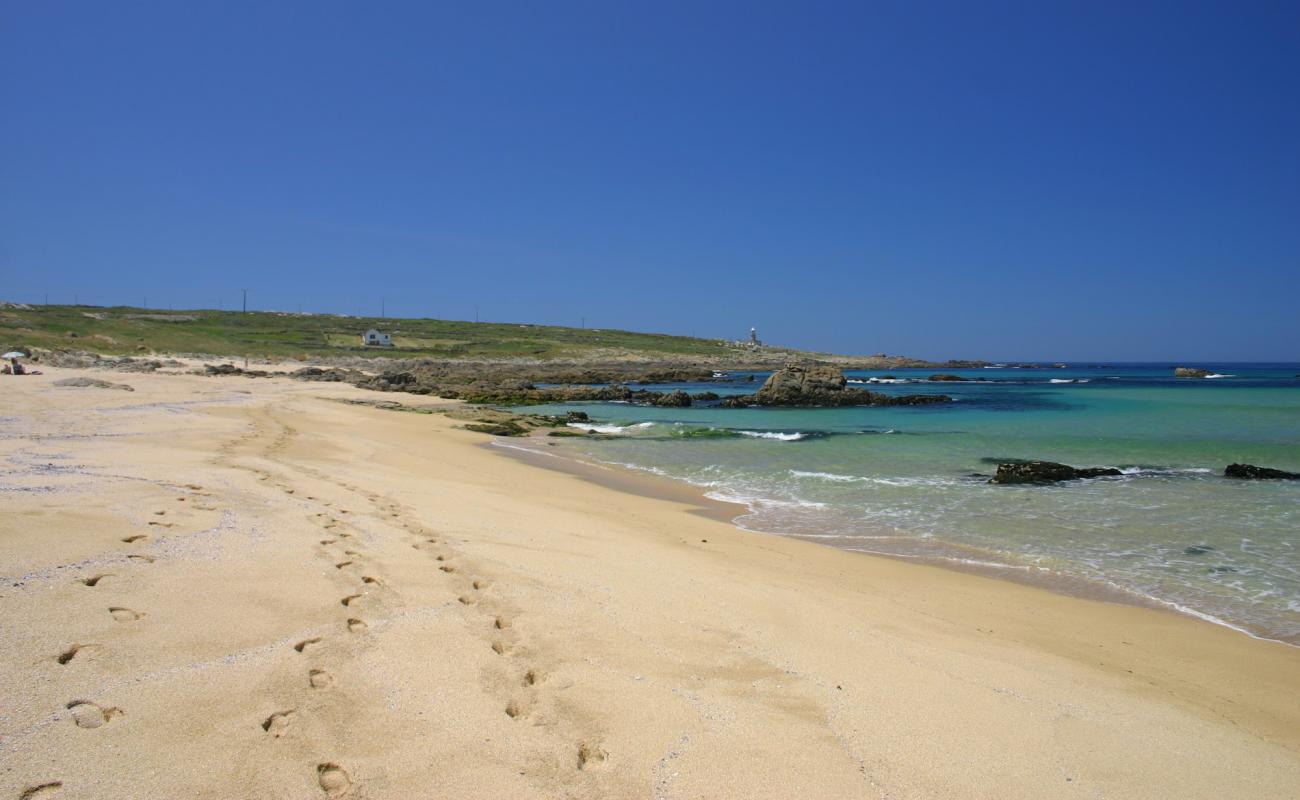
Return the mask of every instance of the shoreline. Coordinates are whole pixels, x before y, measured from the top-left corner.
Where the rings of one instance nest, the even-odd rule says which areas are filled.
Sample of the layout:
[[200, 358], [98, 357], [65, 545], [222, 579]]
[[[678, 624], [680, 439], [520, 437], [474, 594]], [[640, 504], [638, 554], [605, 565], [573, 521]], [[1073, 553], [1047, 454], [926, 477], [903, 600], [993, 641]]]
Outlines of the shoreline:
[[[747, 514], [735, 508], [753, 509], [746, 502], [721, 500], [709, 497], [705, 488], [688, 482], [610, 462], [588, 462], [568, 453], [553, 453], [496, 438], [482, 445], [494, 451], [536, 467], [573, 475], [596, 485], [649, 498], [696, 505], [693, 513], [728, 524], [743, 532], [808, 542], [840, 551], [933, 567], [1041, 589], [1061, 596], [1109, 603], [1171, 614], [1233, 631], [1254, 640], [1300, 649], [1300, 643], [1263, 635], [1236, 623], [1172, 602], [1094, 580], [1030, 566], [1002, 565], [950, 556], [899, 553], [855, 547], [840, 547], [803, 536], [747, 527], [738, 521]], [[550, 443], [538, 437], [524, 439], [545, 447]], [[945, 542], [949, 547], [958, 548], [957, 544]], [[905, 539], [906, 535], [899, 531], [898, 538]]]
[[1014, 582], [746, 531], [713, 516], [735, 510], [673, 483], [666, 498], [627, 490], [647, 483], [602, 467], [607, 485], [517, 459], [447, 414], [412, 414], [338, 401], [374, 398], [356, 387], [185, 375], [122, 375], [134, 392], [51, 385], [82, 370], [55, 370], [6, 385], [13, 423], [0, 437], [6, 514], [0, 516], [0, 555], [13, 579], [0, 587], [0, 697], [0, 792], [12, 796], [57, 782], [67, 796], [310, 797], [571, 797], [925, 798], [942, 797], [1278, 798], [1300, 787], [1300, 652], [1179, 615], [1062, 595]]

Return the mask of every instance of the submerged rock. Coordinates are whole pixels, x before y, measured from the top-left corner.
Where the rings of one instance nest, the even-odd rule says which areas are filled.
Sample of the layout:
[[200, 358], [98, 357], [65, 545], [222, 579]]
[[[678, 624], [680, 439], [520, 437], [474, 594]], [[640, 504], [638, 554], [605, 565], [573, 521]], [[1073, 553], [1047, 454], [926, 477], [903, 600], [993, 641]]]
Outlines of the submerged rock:
[[1197, 368], [1177, 367], [1174, 370], [1175, 377], [1182, 377], [1205, 378], [1212, 374], [1207, 370]]
[[1186, 547], [1183, 552], [1186, 555], [1196, 556], [1203, 555], [1215, 549], [1213, 547], [1206, 545], [1195, 545]]
[[970, 379], [953, 374], [935, 374], [930, 376], [927, 380], [935, 382], [956, 382], [967, 381]]
[[999, 464], [996, 473], [989, 483], [996, 484], [1039, 484], [1108, 476], [1118, 476], [1123, 474], [1117, 468], [1078, 468], [1054, 462], [1040, 461], [1025, 461], [1021, 462]]
[[1295, 473], [1247, 464], [1239, 464], [1235, 463], [1227, 466], [1224, 471], [1224, 476], [1229, 478], [1253, 480], [1270, 480], [1274, 479], [1291, 480], [1300, 479], [1300, 473]]

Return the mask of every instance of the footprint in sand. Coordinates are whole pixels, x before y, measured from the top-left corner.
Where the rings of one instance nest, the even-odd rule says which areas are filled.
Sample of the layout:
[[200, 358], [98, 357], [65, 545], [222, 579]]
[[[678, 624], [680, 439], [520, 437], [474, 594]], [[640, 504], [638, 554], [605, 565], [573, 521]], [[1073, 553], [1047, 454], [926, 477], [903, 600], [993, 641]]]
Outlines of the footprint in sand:
[[499, 640], [493, 640], [491, 644], [491, 649], [499, 655], [504, 655], [508, 653], [511, 648], [509, 644], [502, 640], [498, 639]]
[[19, 796], [19, 800], [36, 800], [39, 798], [45, 798], [53, 796], [63, 785], [61, 781], [53, 781], [26, 788]]
[[349, 618], [347, 621], [347, 628], [350, 633], [363, 633], [368, 629], [368, 625], [363, 620], [356, 618]]
[[505, 711], [506, 715], [512, 719], [518, 719], [527, 715], [527, 707], [522, 701], [515, 699], [511, 699], [506, 706]]
[[108, 610], [113, 619], [118, 622], [128, 622], [138, 620], [145, 616], [142, 612], [137, 612], [128, 608], [122, 607], [110, 607]]
[[352, 782], [346, 771], [335, 763], [326, 762], [317, 765], [317, 774], [318, 784], [328, 798], [340, 798], [346, 796], [351, 790]]
[[103, 579], [112, 575], [111, 572], [107, 574], [100, 574], [87, 578], [77, 579], [84, 585], [90, 587], [96, 587]]
[[126, 556], [128, 559], [150, 564], [154, 563], [156, 560], [154, 557], [137, 554], [130, 554]]
[[59, 654], [55, 658], [56, 662], [61, 665], [66, 665], [72, 661], [81, 651], [95, 648], [98, 645], [90, 645], [74, 644]]
[[333, 678], [331, 674], [324, 670], [320, 669], [311, 669], [309, 672], [309, 683], [313, 689], [324, 689], [330, 687], [333, 682]]
[[490, 582], [486, 580], [482, 579], [475, 579], [472, 583], [473, 589], [478, 590], [483, 590], [490, 586]]
[[292, 709], [274, 713], [264, 720], [261, 727], [266, 732], [275, 738], [280, 738], [286, 734], [291, 725], [291, 717], [295, 713]]
[[457, 598], [460, 603], [464, 605], [471, 605], [475, 603], [476, 599], [472, 595], [466, 594], [462, 594]]
[[579, 745], [577, 755], [578, 769], [586, 771], [598, 770], [604, 767], [608, 758], [608, 752], [596, 744], [583, 742]]
[[521, 684], [526, 687], [534, 686], [540, 682], [543, 678], [541, 672], [535, 669], [528, 669], [525, 673], [521, 680]]
[[455, 566], [450, 564], [443, 564], [438, 568], [442, 571], [448, 573], [454, 573], [456, 570]]
[[314, 637], [299, 642], [293, 646], [297, 652], [301, 653], [309, 646], [319, 643], [322, 639], [319, 637]]
[[494, 619], [493, 625], [495, 629], [502, 630], [511, 627], [511, 620], [508, 618], [503, 616], [499, 616]]
[[72, 719], [78, 727], [89, 729], [97, 728], [107, 723], [114, 717], [125, 713], [119, 708], [113, 707], [106, 708], [92, 702], [83, 700], [77, 700], [66, 704], [65, 708], [72, 712]]
[[320, 540], [320, 544], [326, 546], [333, 545], [338, 541], [335, 539], [324, 539]]
[[164, 510], [157, 510], [153, 512], [153, 513], [158, 516], [162, 516], [168, 513]]
[[155, 526], [167, 528], [171, 528], [175, 527], [175, 523], [154, 521], [150, 521], [148, 524], [151, 526]]
[[142, 534], [136, 534], [121, 539], [122, 542], [130, 544], [142, 540], [147, 539], [147, 536]]
[[351, 605], [354, 602], [363, 596], [360, 594], [355, 594], [344, 597], [340, 600], [341, 604], [346, 607]]
[[336, 569], [342, 569], [352, 564], [354, 562], [350, 560], [339, 562], [334, 565]]
[[449, 556], [443, 554], [439, 554], [435, 559], [440, 562], [444, 562], [449, 560]]
[[383, 587], [385, 584], [377, 578], [370, 576], [363, 576], [361, 581], [365, 584], [374, 586], [379, 587]]

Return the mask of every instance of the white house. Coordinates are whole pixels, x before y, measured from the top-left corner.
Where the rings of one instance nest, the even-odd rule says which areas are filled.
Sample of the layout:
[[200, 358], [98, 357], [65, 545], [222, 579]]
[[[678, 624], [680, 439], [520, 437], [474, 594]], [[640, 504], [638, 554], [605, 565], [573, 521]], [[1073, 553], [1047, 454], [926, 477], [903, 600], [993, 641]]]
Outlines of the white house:
[[389, 347], [393, 346], [390, 334], [380, 332], [375, 329], [369, 329], [362, 337], [363, 345], [368, 346]]

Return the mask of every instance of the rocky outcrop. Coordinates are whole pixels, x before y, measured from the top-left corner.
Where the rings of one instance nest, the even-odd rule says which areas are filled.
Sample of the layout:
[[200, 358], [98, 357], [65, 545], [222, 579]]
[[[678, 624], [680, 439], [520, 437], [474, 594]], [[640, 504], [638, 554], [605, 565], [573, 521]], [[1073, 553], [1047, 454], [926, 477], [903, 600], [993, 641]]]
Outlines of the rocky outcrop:
[[668, 393], [662, 393], [652, 401], [654, 405], [662, 407], [690, 407], [692, 403], [692, 398], [684, 391], [679, 389]]
[[355, 383], [366, 378], [365, 374], [357, 370], [350, 369], [334, 368], [306, 367], [290, 373], [289, 377], [299, 380], [309, 381]]
[[1207, 370], [1197, 368], [1177, 367], [1174, 370], [1174, 377], [1197, 378], [1204, 378], [1214, 373]]
[[989, 483], [998, 484], [1046, 484], [1072, 480], [1110, 476], [1118, 476], [1122, 474], [1120, 470], [1113, 468], [1077, 468], [1055, 462], [1041, 461], [1027, 461], [998, 464], [996, 473]]
[[1300, 473], [1295, 473], [1247, 464], [1234, 463], [1227, 466], [1224, 471], [1224, 476], [1230, 478], [1249, 480], [1300, 480]]
[[728, 408], [741, 408], [754, 405], [784, 407], [834, 407], [857, 406], [922, 405], [952, 401], [947, 395], [917, 395], [895, 396], [846, 387], [846, 379], [840, 369], [827, 366], [788, 366], [772, 374], [754, 395], [725, 397], [720, 404]]
[[935, 374], [928, 377], [928, 381], [947, 382], [956, 382], [967, 381], [970, 379], [953, 374]]
[[201, 374], [208, 376], [233, 376], [256, 377], [269, 377], [271, 373], [264, 370], [246, 370], [235, 366], [231, 364], [222, 364], [216, 365], [206, 364]]

